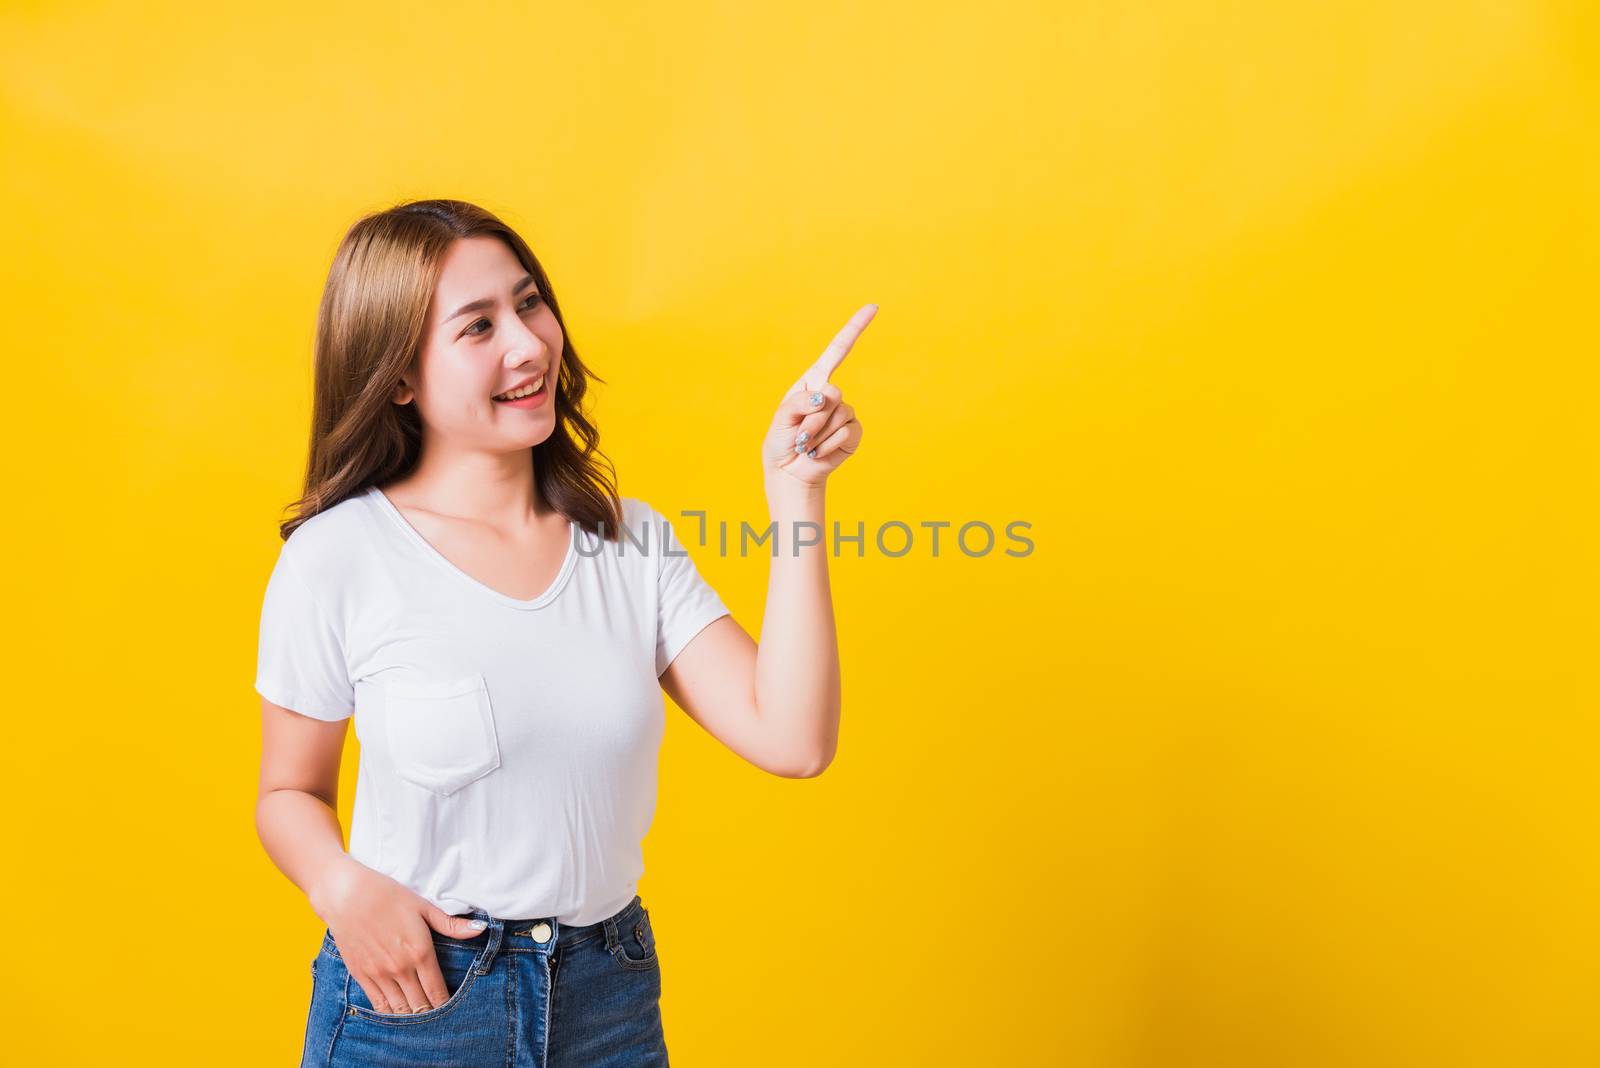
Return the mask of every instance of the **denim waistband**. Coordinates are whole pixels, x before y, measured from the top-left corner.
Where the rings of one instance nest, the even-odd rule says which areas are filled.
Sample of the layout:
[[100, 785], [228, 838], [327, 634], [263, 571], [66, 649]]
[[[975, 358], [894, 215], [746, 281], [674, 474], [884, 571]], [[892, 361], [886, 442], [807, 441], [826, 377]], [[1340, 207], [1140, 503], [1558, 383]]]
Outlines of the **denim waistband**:
[[[587, 925], [572, 926], [560, 922], [553, 917], [512, 918], [496, 917], [479, 908], [460, 915], [487, 921], [484, 933], [463, 944], [482, 945], [487, 935], [489, 944], [510, 949], [543, 949], [547, 951], [582, 944], [595, 937], [606, 937], [608, 948], [616, 942], [618, 929], [631, 925], [643, 910], [641, 897], [637, 893], [628, 904], [611, 916]], [[547, 935], [541, 943], [535, 936], [536, 932]], [[548, 926], [548, 932], [535, 931], [542, 924]], [[445, 936], [435, 935], [442, 941]]]

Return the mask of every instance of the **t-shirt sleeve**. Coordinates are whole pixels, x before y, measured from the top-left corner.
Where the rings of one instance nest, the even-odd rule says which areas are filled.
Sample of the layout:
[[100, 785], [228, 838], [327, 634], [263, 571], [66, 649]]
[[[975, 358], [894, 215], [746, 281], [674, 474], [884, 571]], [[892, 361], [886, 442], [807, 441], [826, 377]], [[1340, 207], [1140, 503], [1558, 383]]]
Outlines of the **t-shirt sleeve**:
[[658, 678], [688, 643], [707, 625], [730, 612], [716, 591], [701, 575], [669, 520], [651, 508], [649, 514], [658, 537], [664, 538], [663, 544], [656, 547], [654, 554], [659, 562], [657, 573], [658, 587], [655, 665]]
[[354, 711], [354, 687], [350, 681], [341, 636], [295, 566], [287, 543], [283, 544], [263, 597], [255, 691], [273, 703], [318, 720], [335, 721], [351, 717]]

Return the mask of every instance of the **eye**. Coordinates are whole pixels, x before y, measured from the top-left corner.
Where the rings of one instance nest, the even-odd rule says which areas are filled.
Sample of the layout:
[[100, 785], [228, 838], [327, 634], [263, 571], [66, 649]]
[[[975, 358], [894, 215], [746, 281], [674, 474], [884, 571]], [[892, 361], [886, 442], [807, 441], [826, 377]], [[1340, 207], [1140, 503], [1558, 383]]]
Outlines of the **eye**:
[[[492, 325], [488, 319], [480, 318], [472, 323], [463, 333], [474, 336], [480, 336], [485, 332], [474, 329], [480, 324]], [[522, 308], [531, 309], [536, 306], [542, 298], [540, 294], [532, 293], [523, 303]]]

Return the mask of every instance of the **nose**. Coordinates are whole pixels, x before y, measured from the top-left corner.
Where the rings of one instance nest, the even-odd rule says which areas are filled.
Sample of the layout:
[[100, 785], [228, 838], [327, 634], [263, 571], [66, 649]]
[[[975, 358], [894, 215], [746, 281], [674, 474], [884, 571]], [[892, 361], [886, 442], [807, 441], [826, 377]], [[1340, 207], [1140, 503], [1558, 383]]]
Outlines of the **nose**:
[[531, 334], [529, 339], [522, 341], [508, 349], [504, 357], [503, 364], [507, 369], [514, 369], [530, 362], [549, 362], [544, 359], [548, 352], [548, 346]]
[[541, 360], [549, 354], [549, 345], [524, 322], [515, 319], [516, 334], [506, 335], [514, 340], [504, 357], [506, 367], [515, 367], [529, 360]]

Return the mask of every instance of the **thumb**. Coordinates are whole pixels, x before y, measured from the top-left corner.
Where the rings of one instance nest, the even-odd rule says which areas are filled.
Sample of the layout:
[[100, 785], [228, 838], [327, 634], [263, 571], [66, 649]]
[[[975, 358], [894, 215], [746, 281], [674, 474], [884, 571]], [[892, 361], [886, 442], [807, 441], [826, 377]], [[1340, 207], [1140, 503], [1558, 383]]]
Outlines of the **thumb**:
[[438, 933], [457, 939], [470, 939], [480, 935], [487, 925], [485, 921], [468, 916], [453, 916], [429, 903], [424, 913], [424, 917], [429, 926]]

